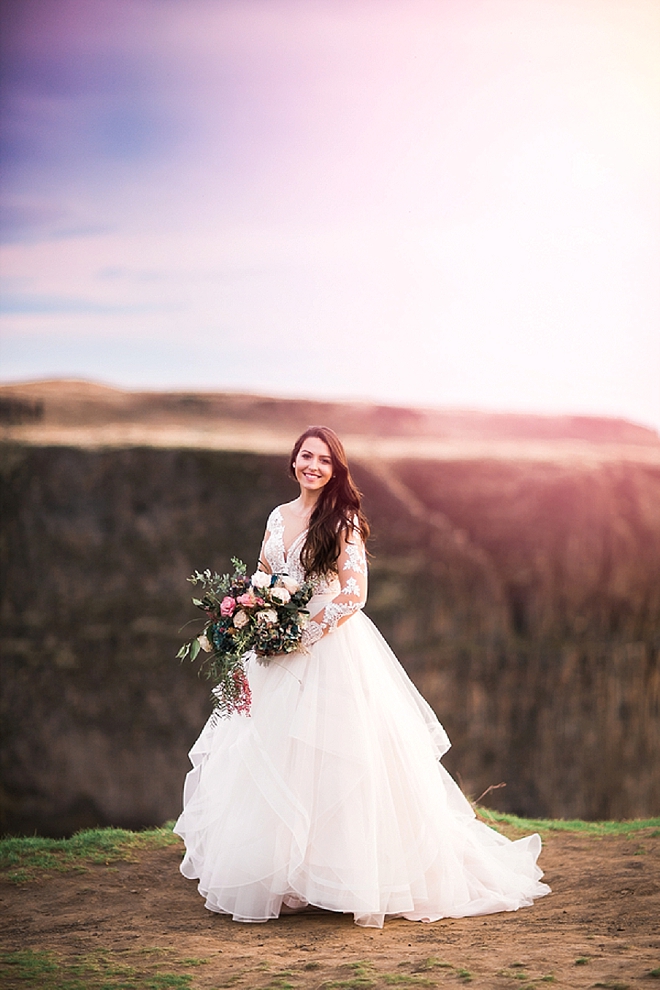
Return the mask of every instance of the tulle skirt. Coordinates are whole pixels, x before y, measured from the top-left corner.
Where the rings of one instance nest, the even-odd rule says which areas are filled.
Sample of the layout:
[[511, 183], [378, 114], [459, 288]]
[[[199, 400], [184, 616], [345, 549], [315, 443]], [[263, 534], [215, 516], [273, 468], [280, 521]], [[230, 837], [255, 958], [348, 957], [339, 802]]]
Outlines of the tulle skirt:
[[450, 745], [444, 730], [370, 620], [360, 612], [312, 647], [311, 652], [273, 658], [267, 665], [250, 663], [249, 676], [253, 697], [251, 717], [237, 714], [226, 720], [209, 720], [190, 753], [193, 768], [186, 777], [183, 811], [174, 828], [187, 846], [181, 872], [197, 880], [208, 909], [231, 915], [237, 921], [261, 922], [279, 916], [283, 904], [291, 908], [309, 905], [352, 914], [359, 925], [381, 927], [387, 915], [423, 921], [515, 910], [550, 892], [536, 863], [542, 845], [538, 834], [511, 842], [477, 820], [467, 800], [438, 760]]

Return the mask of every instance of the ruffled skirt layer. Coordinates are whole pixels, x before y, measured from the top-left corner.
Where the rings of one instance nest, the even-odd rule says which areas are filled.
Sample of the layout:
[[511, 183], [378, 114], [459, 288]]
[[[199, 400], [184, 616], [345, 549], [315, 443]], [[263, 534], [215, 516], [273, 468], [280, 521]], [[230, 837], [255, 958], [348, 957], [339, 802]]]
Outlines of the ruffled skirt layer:
[[226, 720], [209, 721], [190, 753], [193, 768], [185, 779], [184, 808], [174, 830], [185, 839], [186, 853], [180, 870], [187, 878], [195, 878], [210, 910], [232, 915], [235, 920], [257, 922], [277, 917], [282, 907], [309, 905], [353, 914], [358, 925], [381, 927], [387, 915], [423, 921], [515, 910], [550, 892], [536, 863], [542, 845], [538, 834], [511, 842], [477, 820], [467, 800], [438, 760], [450, 746], [444, 730], [369, 619], [360, 612], [314, 646], [311, 653], [276, 657], [266, 666], [251, 664], [249, 675], [253, 698], [251, 717], [237, 714]]

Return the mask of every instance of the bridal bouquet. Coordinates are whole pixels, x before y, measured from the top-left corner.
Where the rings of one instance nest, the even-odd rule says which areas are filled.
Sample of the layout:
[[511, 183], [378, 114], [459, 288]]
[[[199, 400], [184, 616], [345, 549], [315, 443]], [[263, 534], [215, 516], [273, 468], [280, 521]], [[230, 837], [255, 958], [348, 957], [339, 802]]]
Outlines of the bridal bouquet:
[[202, 585], [203, 597], [191, 599], [207, 616], [202, 633], [184, 644], [176, 656], [182, 660], [189, 657], [192, 662], [203, 652], [205, 674], [215, 683], [212, 691], [215, 713], [225, 717], [235, 711], [249, 714], [251, 702], [250, 688], [244, 664], [251, 653], [263, 658], [296, 651], [300, 647], [301, 637], [308, 618], [306, 606], [313, 594], [311, 582], [300, 584], [286, 575], [257, 572], [248, 579], [245, 564], [237, 558], [231, 558], [235, 573], [222, 575], [207, 570], [202, 573], [196, 571], [188, 580], [192, 585]]

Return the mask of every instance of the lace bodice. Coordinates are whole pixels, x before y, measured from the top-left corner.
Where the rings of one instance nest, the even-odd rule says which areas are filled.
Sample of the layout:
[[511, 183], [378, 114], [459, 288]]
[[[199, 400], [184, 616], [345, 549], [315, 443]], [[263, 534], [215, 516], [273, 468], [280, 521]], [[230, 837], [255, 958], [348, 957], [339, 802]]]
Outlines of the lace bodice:
[[[367, 560], [363, 542], [357, 529], [354, 529], [349, 539], [343, 539], [336, 573], [313, 578], [315, 595], [335, 596], [314, 614], [314, 600], [311, 604], [312, 617], [304, 636], [305, 645], [310, 645], [364, 606], [367, 594]], [[287, 551], [284, 537], [285, 525], [279, 506], [270, 513], [259, 559], [266, 564], [272, 573], [285, 573], [301, 583], [305, 580], [305, 572], [300, 557], [306, 534], [306, 529], [296, 537]]]
[[[283, 516], [278, 506], [271, 513], [268, 519], [261, 557], [268, 565], [272, 573], [284, 573], [301, 583], [305, 580], [305, 571], [300, 560], [300, 556], [307, 531], [305, 530], [293, 541], [287, 553], [285, 547], [284, 532], [285, 526]], [[338, 592], [340, 587], [337, 575], [318, 577], [313, 581], [315, 593]]]

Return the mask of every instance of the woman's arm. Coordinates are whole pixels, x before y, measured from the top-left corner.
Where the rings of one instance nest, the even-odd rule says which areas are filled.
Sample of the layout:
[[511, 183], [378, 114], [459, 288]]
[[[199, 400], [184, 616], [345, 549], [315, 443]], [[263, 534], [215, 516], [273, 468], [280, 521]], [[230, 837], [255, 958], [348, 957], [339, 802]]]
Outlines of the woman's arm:
[[359, 530], [355, 528], [348, 533], [342, 535], [340, 555], [337, 562], [338, 574], [341, 586], [341, 590], [326, 607], [313, 616], [303, 634], [302, 640], [303, 646], [308, 646], [316, 642], [343, 623], [353, 614], [363, 608], [367, 597], [367, 564], [365, 548]]

